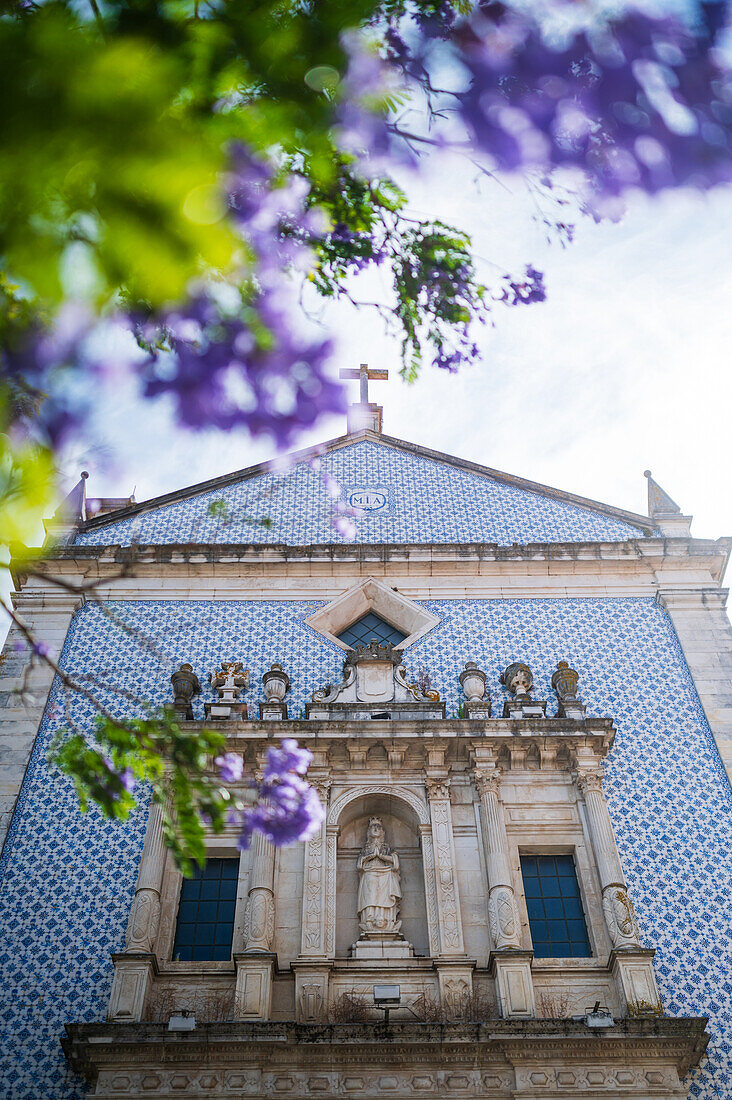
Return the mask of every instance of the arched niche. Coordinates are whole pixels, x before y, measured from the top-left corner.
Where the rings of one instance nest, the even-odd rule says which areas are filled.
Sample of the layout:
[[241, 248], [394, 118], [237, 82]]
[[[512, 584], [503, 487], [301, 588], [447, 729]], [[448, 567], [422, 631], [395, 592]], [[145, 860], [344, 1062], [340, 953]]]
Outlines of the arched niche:
[[423, 860], [420, 836], [420, 819], [416, 808], [394, 793], [367, 793], [351, 799], [342, 808], [338, 816], [338, 836], [336, 858], [336, 957], [348, 957], [350, 947], [359, 937], [357, 905], [358, 889], [357, 859], [364, 844], [369, 818], [379, 816], [383, 823], [388, 844], [400, 857], [402, 901], [401, 907], [402, 934], [412, 945], [416, 955], [429, 956], [429, 945]]

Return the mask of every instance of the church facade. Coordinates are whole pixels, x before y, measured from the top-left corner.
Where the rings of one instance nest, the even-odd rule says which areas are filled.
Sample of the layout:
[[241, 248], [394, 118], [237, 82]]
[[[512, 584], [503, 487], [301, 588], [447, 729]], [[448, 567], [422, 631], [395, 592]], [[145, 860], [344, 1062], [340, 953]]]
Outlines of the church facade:
[[[184, 881], [165, 848], [155, 807], [122, 824], [79, 813], [71, 787], [47, 763], [48, 740], [65, 724], [91, 729], [93, 706], [20, 653], [14, 629], [3, 652], [1, 787], [5, 825], [0, 902], [1, 1095], [26, 1100], [96, 1097], [381, 1097], [682, 1099], [732, 1097], [732, 638], [721, 585], [732, 541], [692, 539], [689, 520], [649, 476], [649, 515], [635, 515], [383, 435], [380, 409], [362, 406], [363, 427], [276, 467], [255, 467], [147, 502], [99, 502], [93, 517], [81, 482], [70, 514], [51, 523], [52, 556], [30, 576], [16, 568], [16, 611], [60, 653], [59, 665], [121, 716], [136, 716], [145, 703], [174, 706], [184, 724], [215, 723], [252, 774], [270, 746], [292, 737], [314, 754], [308, 777], [323, 804], [323, 826], [308, 842], [277, 849], [260, 836], [240, 854], [234, 833], [209, 837], [207, 868]], [[354, 511], [355, 537], [345, 540], [333, 527], [346, 508]]]

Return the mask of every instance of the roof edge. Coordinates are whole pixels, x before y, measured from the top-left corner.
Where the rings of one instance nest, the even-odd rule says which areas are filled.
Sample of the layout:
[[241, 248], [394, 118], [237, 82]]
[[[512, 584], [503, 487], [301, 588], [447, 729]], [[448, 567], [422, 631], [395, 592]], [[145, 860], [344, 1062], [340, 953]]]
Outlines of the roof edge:
[[[653, 531], [656, 525], [651, 518], [617, 507], [498, 470], [430, 448], [368, 429], [364, 429], [286, 454], [293, 464], [315, 458], [361, 441], [368, 440], [420, 457], [432, 460], [542, 496], [621, 520], [644, 531]], [[260, 463], [119, 509], [91, 519], [79, 525], [79, 533], [91, 531], [194, 496], [272, 472], [276, 465], [276, 459]]]

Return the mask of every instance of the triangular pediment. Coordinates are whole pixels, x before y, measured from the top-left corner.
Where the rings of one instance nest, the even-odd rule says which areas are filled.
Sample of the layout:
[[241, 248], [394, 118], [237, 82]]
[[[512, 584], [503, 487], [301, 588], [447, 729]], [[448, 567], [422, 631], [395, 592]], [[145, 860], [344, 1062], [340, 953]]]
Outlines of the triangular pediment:
[[[272, 464], [260, 464], [125, 508], [83, 525], [75, 541], [81, 545], [178, 544], [275, 544], [295, 546], [348, 542], [341, 532], [344, 512], [356, 512], [354, 542], [370, 544], [489, 543], [504, 545], [555, 542], [622, 541], [652, 532], [652, 522], [645, 517], [368, 430], [293, 454]], [[340, 487], [341, 498], [334, 496], [334, 482]]]

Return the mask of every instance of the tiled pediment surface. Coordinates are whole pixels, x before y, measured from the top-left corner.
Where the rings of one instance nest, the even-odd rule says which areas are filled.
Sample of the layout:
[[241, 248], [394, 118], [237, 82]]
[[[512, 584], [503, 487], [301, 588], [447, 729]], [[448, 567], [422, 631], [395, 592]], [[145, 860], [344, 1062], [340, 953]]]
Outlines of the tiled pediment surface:
[[[581, 674], [581, 690], [590, 716], [613, 715], [619, 731], [608, 769], [608, 797], [631, 892], [645, 940], [657, 946], [657, 972], [666, 1010], [673, 1015], [709, 1014], [713, 1038], [708, 1057], [689, 1082], [690, 1095], [708, 1100], [728, 1095], [732, 1071], [732, 945], [729, 928], [729, 892], [732, 881], [732, 795], [673, 630], [664, 612], [651, 599], [430, 601], [424, 604], [441, 622], [407, 652], [408, 671], [424, 667], [447, 701], [448, 715], [457, 708], [459, 671], [470, 658], [486, 670], [495, 713], [500, 713], [499, 671], [515, 658], [527, 661], [534, 671], [537, 697], [552, 699], [549, 679], [558, 659], [568, 659]], [[111, 981], [110, 952], [121, 949], [141, 846], [144, 815], [124, 826], [105, 823], [93, 812], [80, 817], [67, 784], [54, 777], [45, 761], [45, 743], [62, 720], [60, 691], [55, 688], [33, 756], [6, 851], [0, 898], [0, 1017], [5, 1034], [0, 1045], [0, 1080], [15, 1082], [7, 1095], [18, 1100], [83, 1096], [83, 1085], [69, 1077], [58, 1042], [65, 1021], [103, 1020]], [[283, 601], [220, 602], [113, 603], [111, 619], [89, 605], [76, 614], [62, 658], [65, 668], [93, 672], [129, 692], [159, 702], [169, 698], [169, 675], [174, 663], [187, 657], [202, 676], [223, 657], [241, 658], [253, 673], [249, 702], [259, 699], [259, 677], [274, 659], [282, 662], [291, 677], [290, 715], [296, 718], [313, 688], [338, 676], [343, 656], [303, 622], [321, 604]], [[88, 711], [78, 699], [73, 705], [78, 722], [88, 723]], [[135, 632], [155, 642], [155, 649], [141, 646]], [[118, 709], [132, 714], [135, 705], [128, 701]]]
[[344, 501], [360, 501], [376, 508], [356, 519], [356, 543], [446, 543], [485, 542], [509, 545], [516, 543], [580, 541], [619, 541], [642, 536], [642, 531], [622, 520], [433, 460], [367, 440], [345, 446], [321, 457], [319, 470], [302, 461], [283, 473], [268, 473], [92, 529], [76, 537], [77, 545], [202, 543], [279, 543], [302, 545], [343, 541], [332, 525], [333, 501], [326, 488], [325, 473], [340, 483]]

